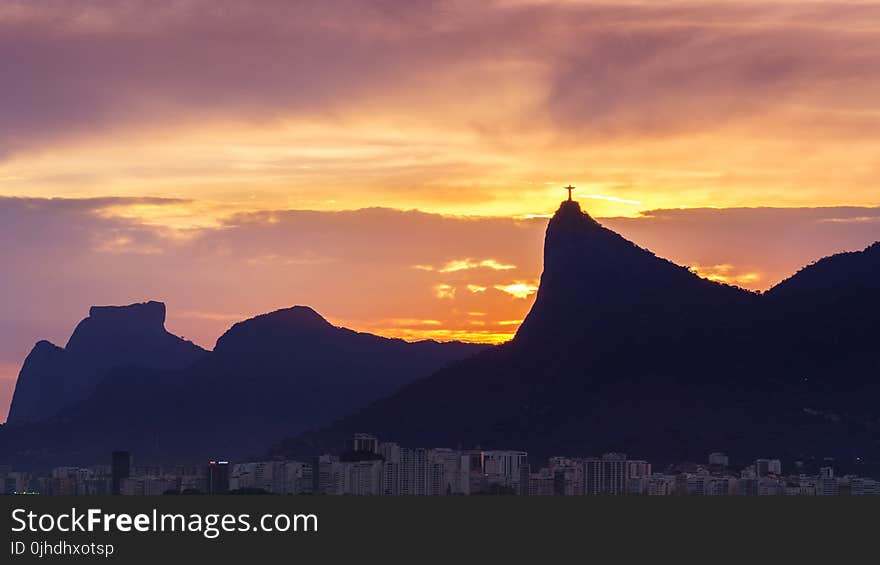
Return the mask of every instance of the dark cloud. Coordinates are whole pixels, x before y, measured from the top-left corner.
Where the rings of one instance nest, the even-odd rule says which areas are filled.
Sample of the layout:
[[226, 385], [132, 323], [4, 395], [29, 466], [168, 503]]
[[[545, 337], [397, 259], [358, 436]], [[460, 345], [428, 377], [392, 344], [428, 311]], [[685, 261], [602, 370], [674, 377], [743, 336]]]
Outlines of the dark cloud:
[[418, 68], [437, 68], [451, 52], [466, 53], [466, 46], [442, 42], [445, 35], [435, 29], [442, 25], [443, 13], [433, 2], [379, 3], [342, 1], [268, 2], [246, 4], [225, 0], [162, 4], [135, 2], [116, 4], [86, 2], [52, 3], [15, 2], [0, 19], [0, 58], [5, 86], [0, 97], [0, 146], [9, 152], [47, 138], [89, 134], [121, 127], [149, 126], [157, 119], [166, 124], [211, 119], [265, 120], [287, 115], [320, 114], [405, 86]]
[[10, 153], [69, 136], [86, 136], [124, 128], [214, 120], [263, 120], [302, 115], [331, 120], [335, 112], [355, 108], [428, 117], [440, 104], [447, 110], [436, 117], [448, 121], [453, 108], [488, 102], [518, 85], [546, 93], [533, 105], [505, 119], [465, 117], [461, 126], [501, 138], [548, 123], [562, 135], [664, 134], [685, 129], [702, 129], [795, 106], [820, 108], [828, 112], [798, 119], [798, 126], [849, 129], [848, 117], [834, 115], [835, 108], [874, 109], [880, 92], [876, 22], [880, 20], [880, 7], [871, 4], [830, 2], [617, 4], [608, 2], [556, 3], [355, 2], [350, 0], [240, 3], [229, 0], [199, 0], [181, 3], [9, 2], [0, 13], [0, 67], [5, 83], [0, 95], [0, 151]]

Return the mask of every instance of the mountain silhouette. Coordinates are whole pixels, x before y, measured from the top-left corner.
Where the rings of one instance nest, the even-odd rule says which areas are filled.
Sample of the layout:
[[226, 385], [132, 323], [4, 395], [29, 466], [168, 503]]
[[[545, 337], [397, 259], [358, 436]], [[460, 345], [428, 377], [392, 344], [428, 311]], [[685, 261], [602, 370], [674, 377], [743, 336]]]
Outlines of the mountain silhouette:
[[206, 353], [203, 349], [164, 330], [165, 305], [159, 302], [152, 301], [128, 306], [93, 306], [88, 316], [78, 324], [65, 347], [61, 348], [47, 341], [38, 342], [27, 357], [19, 374], [7, 421], [12, 424], [40, 421], [55, 415], [64, 407], [87, 397], [110, 370], [122, 366], [139, 366], [156, 369], [173, 369], [188, 366]]
[[809, 266], [763, 295], [704, 279], [633, 244], [583, 213], [577, 202], [567, 200], [550, 220], [545, 237], [544, 269], [535, 303], [512, 341], [452, 365], [416, 382], [321, 431], [294, 436], [273, 448], [273, 453], [293, 455], [338, 448], [350, 433], [368, 432], [409, 445], [526, 449], [534, 456], [598, 454], [620, 450], [661, 462], [702, 459], [709, 451], [722, 450], [746, 458], [769, 454], [792, 458], [804, 456], [880, 457], [880, 356], [877, 352], [880, 281], [880, 244], [859, 252], [833, 256]]
[[484, 345], [423, 341], [412, 343], [333, 326], [309, 307], [297, 306], [238, 322], [218, 339], [214, 349], [186, 368], [165, 370], [128, 366], [111, 370], [88, 397], [65, 409], [52, 419], [29, 425], [14, 425], [0, 431], [0, 458], [32, 466], [93, 462], [105, 458], [111, 449], [126, 448], [149, 461], [196, 462], [212, 456], [238, 457], [257, 452], [291, 433], [326, 424], [396, 390], [416, 378], [427, 376], [442, 366], [486, 349]]

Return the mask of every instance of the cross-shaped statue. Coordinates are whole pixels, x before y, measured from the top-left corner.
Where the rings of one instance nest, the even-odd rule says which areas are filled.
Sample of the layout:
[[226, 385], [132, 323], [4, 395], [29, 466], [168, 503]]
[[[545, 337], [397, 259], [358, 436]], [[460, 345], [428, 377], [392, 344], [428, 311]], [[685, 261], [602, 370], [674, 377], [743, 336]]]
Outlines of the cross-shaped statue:
[[563, 188], [567, 190], [568, 190], [568, 201], [572, 201], [572, 190], [576, 189], [574, 188], [576, 187], [570, 185]]

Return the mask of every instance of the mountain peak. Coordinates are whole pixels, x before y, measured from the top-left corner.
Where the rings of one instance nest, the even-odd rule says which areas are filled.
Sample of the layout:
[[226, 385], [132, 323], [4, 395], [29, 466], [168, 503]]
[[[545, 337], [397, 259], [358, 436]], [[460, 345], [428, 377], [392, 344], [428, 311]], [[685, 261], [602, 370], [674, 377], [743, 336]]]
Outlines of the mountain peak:
[[548, 233], [552, 230], [557, 229], [583, 227], [591, 226], [598, 227], [599, 225], [588, 213], [582, 210], [578, 201], [574, 200], [562, 201], [559, 207], [552, 217], [548, 226]]
[[311, 307], [299, 305], [296, 305], [289, 308], [277, 310], [245, 321], [244, 323], [257, 320], [268, 321], [282, 325], [291, 329], [306, 330], [310, 331], [335, 328], [332, 324]]
[[555, 260], [559, 259], [561, 255], [567, 255], [575, 247], [580, 248], [585, 242], [585, 236], [608, 231], [604, 228], [586, 212], [582, 211], [578, 201], [571, 200], [562, 202], [560, 206], [548, 224], [545, 237], [545, 269], [552, 266]]
[[243, 347], [252, 348], [261, 348], [281, 346], [292, 336], [310, 336], [325, 335], [329, 332], [338, 329], [310, 307], [297, 305], [292, 307], [271, 312], [253, 317], [235, 324], [218, 339], [214, 351], [238, 350]]
[[56, 414], [63, 408], [85, 398], [112, 369], [124, 366], [137, 366], [159, 369], [182, 368], [192, 363], [205, 353], [201, 348], [167, 332], [164, 327], [166, 311], [164, 304], [155, 300], [123, 306], [92, 306], [88, 316], [79, 322], [63, 349], [44, 340], [37, 342], [25, 361], [19, 374], [8, 419], [11, 424], [46, 419]]
[[89, 317], [98, 321], [103, 321], [126, 324], [131, 323], [142, 325], [157, 326], [164, 327], [166, 308], [164, 302], [152, 301], [121, 306], [92, 306], [89, 313]]
[[318, 324], [324, 326], [331, 325], [327, 320], [311, 307], [299, 305], [296, 305], [292, 307], [284, 310], [280, 310], [275, 313], [283, 313], [290, 320], [308, 324]]
[[121, 306], [91, 306], [88, 317], [78, 323], [65, 348], [75, 350], [81, 346], [92, 347], [95, 341], [109, 337], [122, 335], [165, 334], [164, 326], [166, 311], [164, 303], [152, 301]]
[[684, 268], [657, 256], [602, 225], [582, 210], [578, 201], [563, 201], [548, 224], [544, 243], [544, 268], [535, 302], [520, 328], [514, 342], [532, 341], [542, 346], [549, 341], [563, 344], [578, 341], [582, 343], [595, 342], [609, 333], [638, 340], [648, 324], [670, 327], [682, 325], [693, 326], [707, 305], [748, 299], [744, 292], [706, 281]]

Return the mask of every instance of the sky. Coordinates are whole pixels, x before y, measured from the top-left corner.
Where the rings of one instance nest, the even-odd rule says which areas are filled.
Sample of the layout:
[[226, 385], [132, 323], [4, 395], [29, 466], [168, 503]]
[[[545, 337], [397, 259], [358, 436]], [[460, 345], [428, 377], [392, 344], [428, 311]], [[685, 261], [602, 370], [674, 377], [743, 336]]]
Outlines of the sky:
[[309, 304], [337, 324], [390, 336], [499, 342], [509, 338], [530, 306], [540, 276], [543, 229], [571, 182], [584, 209], [636, 242], [707, 277], [763, 291], [809, 262], [837, 251], [862, 249], [880, 236], [880, 5], [874, 2], [732, 1], [647, 2], [500, 0], [493, 1], [363, 0], [122, 2], [7, 0], [0, 4], [0, 342], [0, 421], [22, 360], [38, 338], [62, 344], [92, 304], [123, 304], [155, 298], [168, 304], [168, 328], [209, 348], [229, 325], [248, 316], [296, 304]]

